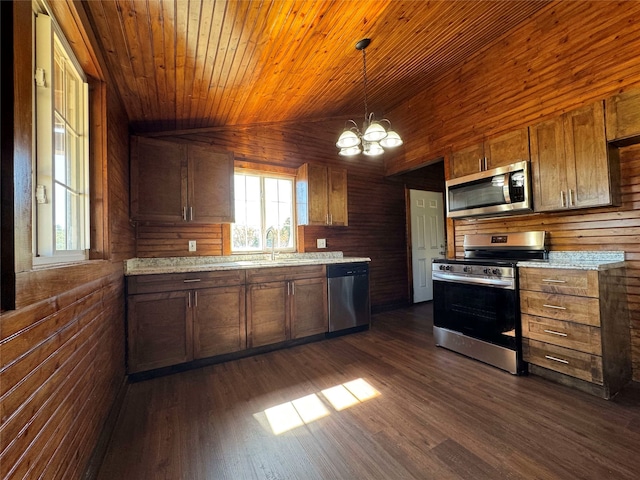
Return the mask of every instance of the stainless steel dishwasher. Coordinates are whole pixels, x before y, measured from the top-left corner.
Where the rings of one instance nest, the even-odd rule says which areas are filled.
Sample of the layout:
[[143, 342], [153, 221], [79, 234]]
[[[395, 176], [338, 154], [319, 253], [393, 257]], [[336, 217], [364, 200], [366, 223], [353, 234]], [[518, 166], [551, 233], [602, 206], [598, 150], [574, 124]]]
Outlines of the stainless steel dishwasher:
[[363, 330], [369, 328], [371, 316], [370, 311], [369, 280], [369, 264], [364, 263], [352, 263], [327, 265], [329, 314], [329, 333], [345, 333], [349, 331]]

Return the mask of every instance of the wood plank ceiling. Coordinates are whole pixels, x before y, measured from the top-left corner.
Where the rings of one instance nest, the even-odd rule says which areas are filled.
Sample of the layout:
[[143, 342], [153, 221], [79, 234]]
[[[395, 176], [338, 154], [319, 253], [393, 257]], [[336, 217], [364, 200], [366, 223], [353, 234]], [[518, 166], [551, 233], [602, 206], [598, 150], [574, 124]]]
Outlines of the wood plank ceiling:
[[542, 1], [496, 1], [300, 0], [97, 0], [84, 3], [106, 57], [110, 74], [121, 92], [133, 129], [138, 131], [182, 129], [295, 121], [364, 115], [361, 53], [355, 49], [355, 42], [368, 36], [373, 41], [367, 49], [367, 62], [369, 109], [379, 116], [398, 105], [449, 69], [475, 54], [549, 3]]

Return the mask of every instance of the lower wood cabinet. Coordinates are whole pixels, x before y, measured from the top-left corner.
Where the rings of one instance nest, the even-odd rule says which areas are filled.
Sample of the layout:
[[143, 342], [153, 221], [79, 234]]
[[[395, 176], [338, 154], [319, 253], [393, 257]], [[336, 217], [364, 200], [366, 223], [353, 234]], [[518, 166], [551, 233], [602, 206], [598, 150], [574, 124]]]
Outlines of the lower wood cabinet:
[[187, 320], [189, 309], [189, 298], [190, 292], [186, 291], [134, 295], [128, 297], [127, 313], [128, 325], [128, 373], [134, 373], [186, 362], [193, 358], [193, 349], [191, 327], [191, 322]]
[[623, 268], [616, 268], [599, 271], [592, 270], [535, 268], [520, 268], [520, 295], [523, 344], [523, 359], [529, 363], [529, 372], [609, 399], [631, 380], [631, 363], [629, 319]]
[[245, 295], [245, 285], [232, 286], [206, 289], [194, 291], [194, 305], [191, 311], [193, 318], [193, 349], [194, 359], [204, 358], [239, 351], [246, 348]]
[[[327, 295], [326, 271], [324, 266], [311, 266], [309, 267], [290, 267], [255, 270], [247, 272], [247, 334], [249, 347], [257, 347], [328, 332]], [[276, 278], [280, 281], [268, 281]]]
[[278, 267], [256, 269], [230, 271], [132, 276], [127, 278], [127, 371], [131, 374], [179, 364], [281, 342], [326, 333], [328, 328], [326, 268], [322, 265]]
[[128, 277], [127, 316], [128, 349], [127, 366], [128, 373], [135, 373], [187, 362], [194, 360], [238, 351], [246, 348], [245, 298], [244, 271], [229, 271], [225, 272], [206, 272], [194, 274], [169, 274]]

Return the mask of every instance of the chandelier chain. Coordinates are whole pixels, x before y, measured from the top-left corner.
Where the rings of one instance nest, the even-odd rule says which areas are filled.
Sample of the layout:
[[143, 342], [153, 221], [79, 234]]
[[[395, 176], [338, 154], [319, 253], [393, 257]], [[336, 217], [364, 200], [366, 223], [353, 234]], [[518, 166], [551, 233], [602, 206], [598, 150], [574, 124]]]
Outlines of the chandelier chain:
[[365, 122], [367, 121], [368, 111], [367, 85], [367, 81], [366, 58], [366, 52], [364, 48], [362, 49], [363, 57], [363, 74], [364, 96], [364, 102], [365, 118]]

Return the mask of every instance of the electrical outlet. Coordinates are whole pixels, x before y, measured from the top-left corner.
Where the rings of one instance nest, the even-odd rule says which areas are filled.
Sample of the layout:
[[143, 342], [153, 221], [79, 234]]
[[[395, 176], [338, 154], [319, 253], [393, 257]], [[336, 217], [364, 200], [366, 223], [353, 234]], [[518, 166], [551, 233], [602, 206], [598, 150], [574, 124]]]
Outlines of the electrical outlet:
[[189, 253], [190, 252], [195, 252], [196, 250], [196, 241], [194, 240], [190, 240], [188, 246]]
[[326, 239], [317, 239], [317, 248], [325, 248], [327, 247], [326, 243]]

